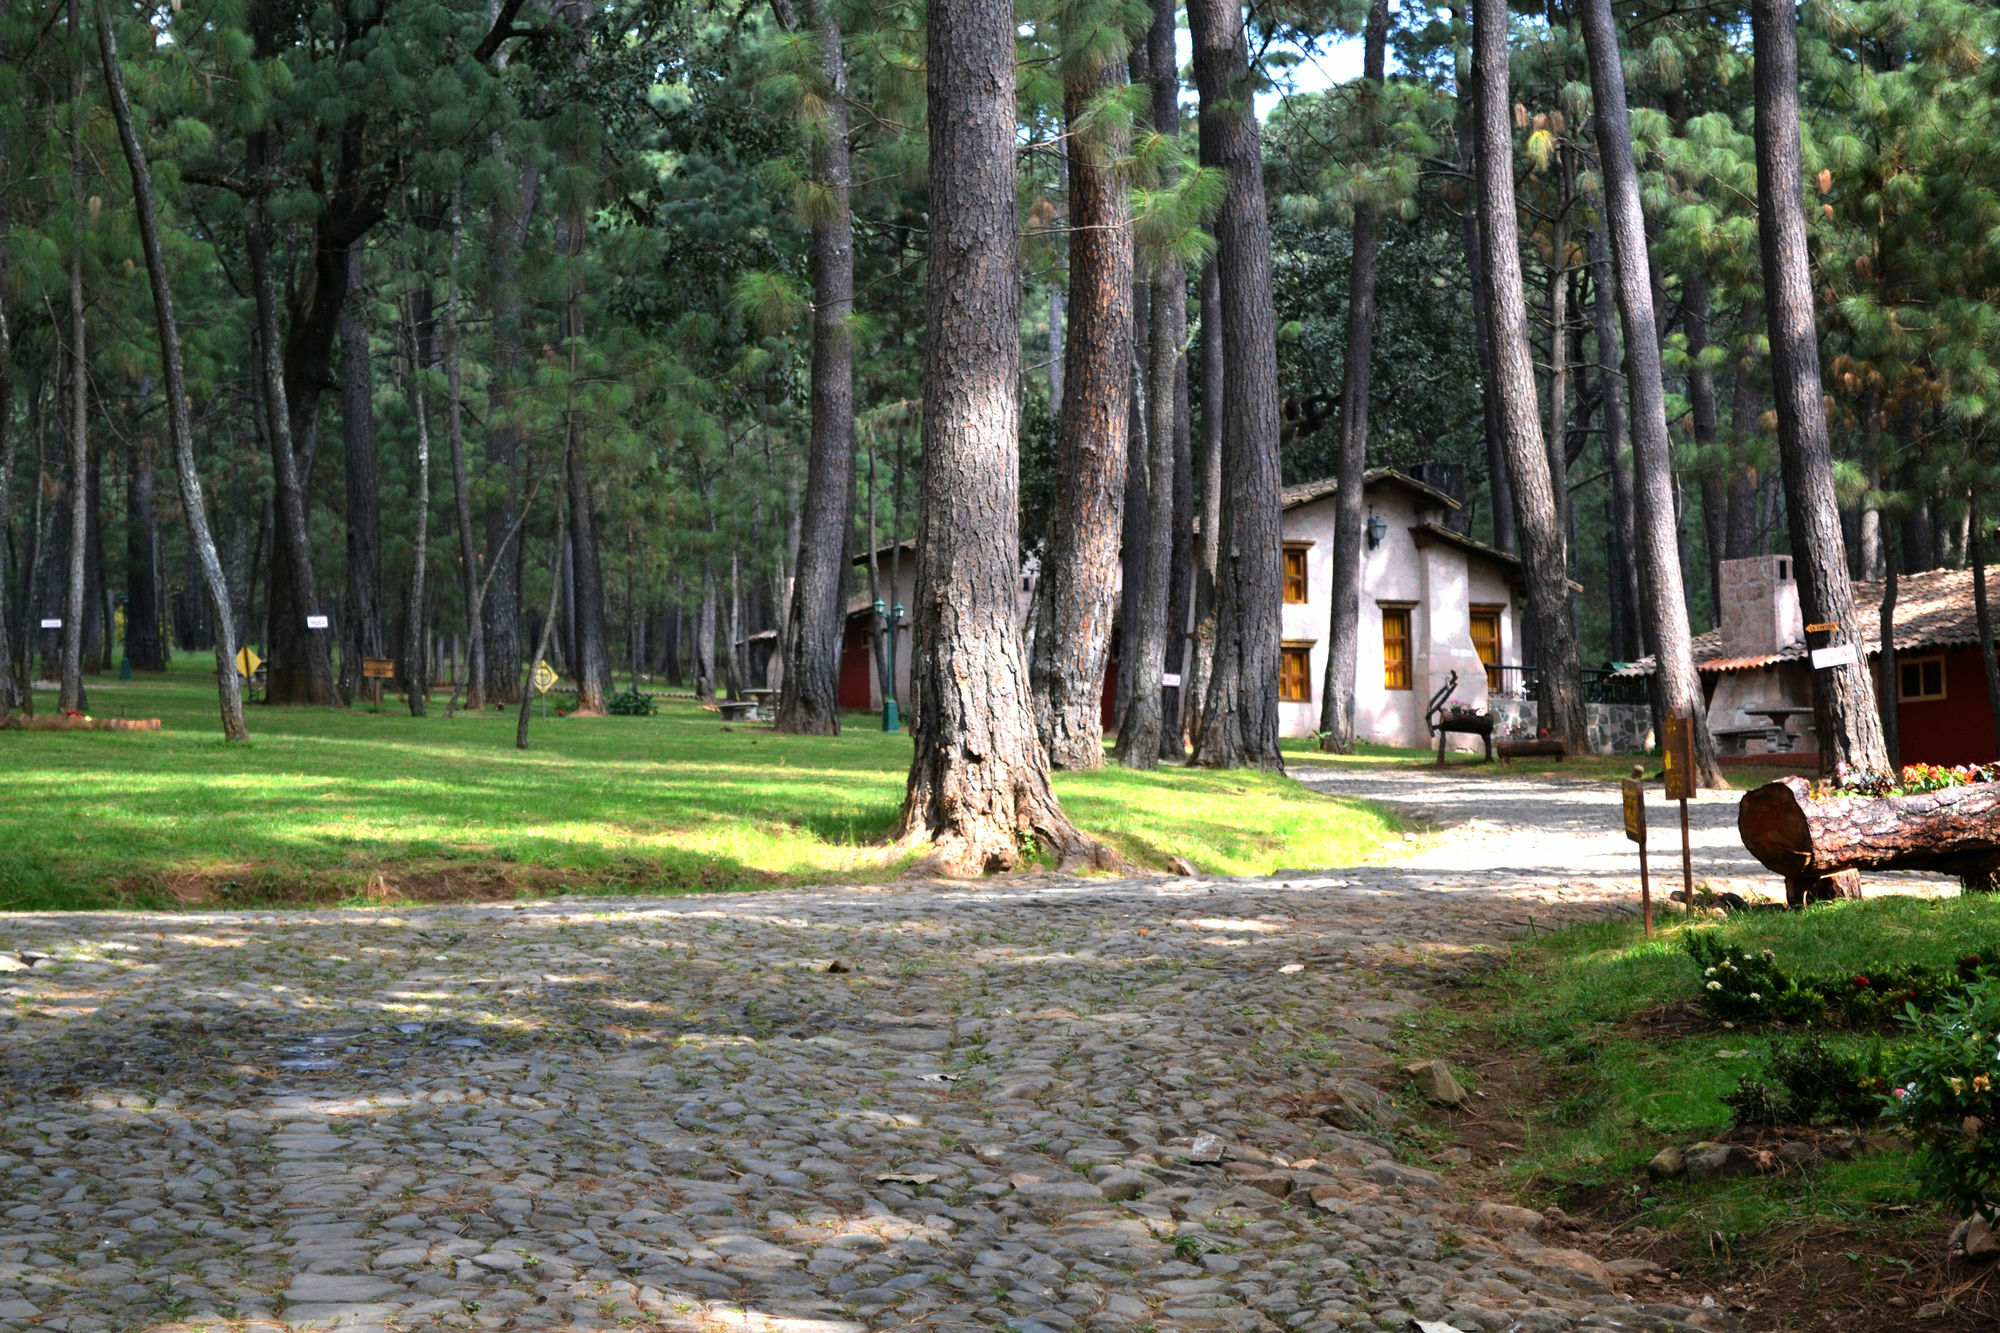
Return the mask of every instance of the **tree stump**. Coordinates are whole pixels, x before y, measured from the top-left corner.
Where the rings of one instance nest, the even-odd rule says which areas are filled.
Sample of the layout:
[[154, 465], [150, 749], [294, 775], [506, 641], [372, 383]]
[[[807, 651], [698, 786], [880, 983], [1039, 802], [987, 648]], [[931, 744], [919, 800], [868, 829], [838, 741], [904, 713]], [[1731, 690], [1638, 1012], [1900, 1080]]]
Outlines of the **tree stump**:
[[1894, 869], [1931, 871], [1962, 877], [1989, 877], [2000, 870], [2000, 783], [1973, 784], [1906, 796], [1813, 798], [1807, 781], [1789, 776], [1745, 794], [1739, 806], [1739, 832], [1745, 847], [1765, 866], [1786, 879], [1788, 904], [1796, 908], [1811, 900], [1860, 896], [1860, 870]]

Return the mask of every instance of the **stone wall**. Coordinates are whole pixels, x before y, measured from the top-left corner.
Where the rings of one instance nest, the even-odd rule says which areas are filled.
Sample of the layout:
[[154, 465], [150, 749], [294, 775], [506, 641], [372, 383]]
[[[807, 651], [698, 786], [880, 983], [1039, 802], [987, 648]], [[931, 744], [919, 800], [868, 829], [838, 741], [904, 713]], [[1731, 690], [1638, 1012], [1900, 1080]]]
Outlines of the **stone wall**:
[[[1586, 705], [1589, 721], [1589, 739], [1592, 750], [1601, 756], [1650, 750], [1654, 744], [1651, 711], [1646, 705], [1591, 703]], [[1532, 699], [1493, 699], [1490, 704], [1496, 722], [1495, 736], [1534, 736], [1537, 732], [1537, 705]]]

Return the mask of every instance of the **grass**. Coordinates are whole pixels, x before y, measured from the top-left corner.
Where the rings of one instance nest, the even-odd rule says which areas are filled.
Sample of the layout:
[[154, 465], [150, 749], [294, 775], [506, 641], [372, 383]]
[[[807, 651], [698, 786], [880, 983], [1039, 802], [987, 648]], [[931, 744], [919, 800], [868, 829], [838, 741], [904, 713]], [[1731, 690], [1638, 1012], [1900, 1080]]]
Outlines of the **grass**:
[[[688, 701], [663, 700], [656, 718], [535, 719], [528, 752], [514, 750], [514, 712], [443, 717], [443, 694], [423, 720], [393, 702], [380, 710], [250, 708], [251, 745], [228, 747], [220, 738], [213, 691], [192, 655], [164, 677], [88, 682], [94, 716], [161, 717], [162, 733], [0, 733], [0, 909], [490, 898], [554, 892], [677, 892], [878, 879], [902, 868], [879, 844], [898, 816], [909, 759], [908, 735], [883, 735], [873, 715], [852, 715], [838, 738], [786, 737], [759, 726], [726, 726]], [[1112, 770], [1056, 776], [1056, 789], [1072, 818], [1142, 868], [1181, 854], [1209, 873], [1256, 874], [1296, 865], [1331, 866], [1362, 861], [1399, 828], [1392, 815], [1364, 804], [1318, 796], [1288, 780], [1261, 774], [1170, 769], [1148, 774]]]
[[[1612, 782], [1631, 776], [1634, 763], [1642, 765], [1649, 776], [1658, 772], [1662, 761], [1656, 753], [1578, 756], [1563, 760], [1528, 758], [1488, 764], [1482, 754], [1454, 753], [1447, 760], [1446, 768], [1471, 770], [1495, 778], [1548, 777]], [[1353, 755], [1322, 754], [1310, 738], [1281, 742], [1288, 766], [1294, 764], [1363, 769], [1435, 767], [1436, 750], [1396, 747], [1359, 743]], [[1723, 773], [1733, 789], [1749, 790], [1789, 774], [1810, 771], [1783, 764], [1731, 764]]]
[[[1676, 925], [1647, 941], [1636, 923], [1578, 925], [1520, 947], [1478, 993], [1436, 1018], [1422, 1041], [1452, 1055], [1477, 1078], [1479, 1066], [1508, 1071], [1515, 1085], [1516, 1139], [1503, 1173], [1518, 1193], [1573, 1204], [1581, 1198], [1623, 1219], [1696, 1239], [1717, 1256], [1808, 1223], [1851, 1225], [1914, 1202], [1905, 1152], [1880, 1149], [1812, 1171], [1697, 1185], [1647, 1180], [1643, 1165], [1662, 1147], [1721, 1135], [1732, 1126], [1723, 1098], [1744, 1074], [1757, 1070], [1774, 1034], [1759, 1028], [1710, 1023], [1695, 1007], [1701, 981]], [[1936, 900], [1890, 897], [1821, 905], [1802, 913], [1756, 913], [1732, 918], [1724, 927], [1732, 946], [1751, 953], [1768, 947], [1792, 974], [1864, 970], [1890, 963], [1948, 966], [1968, 951], [2000, 942], [2000, 903], [1987, 896]], [[1830, 1034], [1831, 1041], [1865, 1041], [1863, 1034]]]

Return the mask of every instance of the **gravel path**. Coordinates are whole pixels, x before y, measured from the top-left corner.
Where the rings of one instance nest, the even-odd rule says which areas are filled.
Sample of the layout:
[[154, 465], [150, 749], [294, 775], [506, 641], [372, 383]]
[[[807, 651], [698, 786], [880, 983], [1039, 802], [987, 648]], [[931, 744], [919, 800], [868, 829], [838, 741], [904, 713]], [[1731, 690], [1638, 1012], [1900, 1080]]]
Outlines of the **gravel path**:
[[[829, 1333], [902, 1327], [1023, 1333], [1418, 1329], [1420, 1333], [1736, 1327], [1724, 1313], [1674, 1304], [1657, 1277], [1601, 1263], [1556, 1219], [1480, 1202], [1396, 1148], [1397, 1026], [1522, 928], [1630, 910], [1629, 892], [1588, 878], [1467, 871], [1464, 833], [1419, 846], [1413, 863], [1249, 880], [1007, 878], [974, 888], [928, 884], [711, 897], [296, 913], [23, 915], [0, 919], [0, 1172], [0, 1329], [709, 1328]], [[1506, 809], [1582, 821], [1569, 788], [1542, 783]], [[1424, 784], [1423, 801], [1443, 813], [1454, 789]]]

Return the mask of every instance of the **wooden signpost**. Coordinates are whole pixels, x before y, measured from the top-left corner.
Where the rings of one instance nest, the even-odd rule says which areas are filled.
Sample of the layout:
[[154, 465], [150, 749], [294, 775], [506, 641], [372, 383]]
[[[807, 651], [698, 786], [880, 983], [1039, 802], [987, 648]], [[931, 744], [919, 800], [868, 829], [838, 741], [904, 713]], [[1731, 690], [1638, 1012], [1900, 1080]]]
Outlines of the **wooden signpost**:
[[1693, 756], [1691, 719], [1686, 716], [1673, 716], [1666, 720], [1663, 747], [1665, 757], [1664, 782], [1666, 798], [1679, 801], [1684, 885], [1687, 918], [1691, 919], [1693, 903], [1691, 856], [1687, 802], [1695, 796], [1695, 769]]
[[1640, 779], [1624, 779], [1622, 783], [1624, 828], [1627, 838], [1638, 844], [1641, 876], [1642, 903], [1645, 931], [1648, 937], [1652, 936], [1653, 929], [1649, 873], [1647, 858], [1647, 835], [1644, 802], [1644, 785]]
[[362, 658], [362, 677], [372, 679], [393, 679], [395, 672], [395, 659], [381, 658]]

